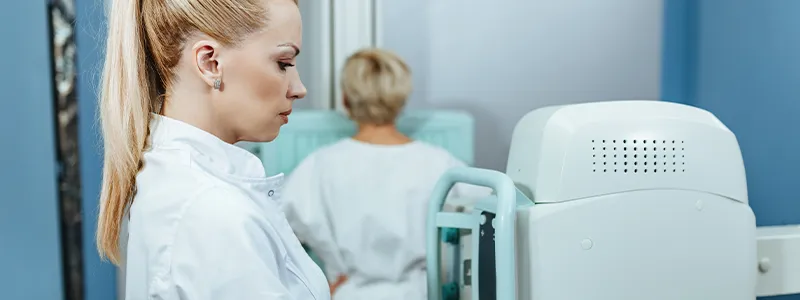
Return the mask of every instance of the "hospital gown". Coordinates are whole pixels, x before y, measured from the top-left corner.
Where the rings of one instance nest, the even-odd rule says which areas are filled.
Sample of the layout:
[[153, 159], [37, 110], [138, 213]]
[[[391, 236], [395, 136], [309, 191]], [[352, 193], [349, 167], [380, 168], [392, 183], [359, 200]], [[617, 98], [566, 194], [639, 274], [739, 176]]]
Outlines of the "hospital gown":
[[[400, 145], [381, 145], [369, 144], [350, 139], [346, 139], [317, 151], [309, 156], [290, 174], [283, 191], [284, 200], [283, 208], [290, 225], [299, 239], [308, 245], [323, 261], [330, 281], [343, 274], [350, 278], [335, 292], [333, 299], [348, 300], [368, 299], [373, 300], [403, 300], [426, 299], [425, 242], [425, 228], [428, 205], [433, 188], [443, 173], [448, 169], [466, 165], [443, 149], [418, 141]], [[449, 197], [476, 199], [491, 194], [491, 189], [458, 183], [451, 191]]]

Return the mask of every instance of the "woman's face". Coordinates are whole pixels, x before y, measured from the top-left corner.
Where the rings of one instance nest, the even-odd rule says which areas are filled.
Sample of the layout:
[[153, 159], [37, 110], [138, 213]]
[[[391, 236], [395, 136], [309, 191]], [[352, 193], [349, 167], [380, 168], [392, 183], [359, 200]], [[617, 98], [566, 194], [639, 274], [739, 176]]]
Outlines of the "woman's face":
[[301, 81], [295, 64], [302, 45], [302, 29], [301, 18], [298, 6], [292, 0], [265, 0], [269, 20], [265, 31], [254, 33], [237, 46], [220, 51], [218, 59], [222, 83], [219, 91], [215, 91], [212, 101], [219, 123], [226, 127], [236, 141], [268, 142], [276, 138], [282, 125], [287, 123], [292, 109], [293, 101], [302, 98], [306, 95], [306, 89]]

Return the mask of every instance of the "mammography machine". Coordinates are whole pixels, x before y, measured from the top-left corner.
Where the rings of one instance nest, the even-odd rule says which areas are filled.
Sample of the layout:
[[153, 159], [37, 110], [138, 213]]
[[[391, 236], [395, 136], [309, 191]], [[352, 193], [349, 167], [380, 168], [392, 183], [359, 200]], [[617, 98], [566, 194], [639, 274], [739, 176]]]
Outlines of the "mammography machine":
[[[545, 300], [610, 299], [752, 300], [758, 295], [800, 293], [800, 226], [757, 230], [754, 215], [748, 204], [744, 165], [737, 140], [733, 133], [709, 112], [685, 105], [659, 101], [612, 101], [549, 107], [530, 112], [519, 121], [513, 133], [506, 172], [472, 168], [453, 169], [441, 178], [432, 196], [428, 218], [428, 299], [527, 299]], [[457, 181], [494, 188], [494, 195], [476, 203], [469, 212], [442, 212], [442, 205], [449, 190]], [[446, 240], [458, 245], [457, 285], [443, 291], [439, 265], [443, 231]]]

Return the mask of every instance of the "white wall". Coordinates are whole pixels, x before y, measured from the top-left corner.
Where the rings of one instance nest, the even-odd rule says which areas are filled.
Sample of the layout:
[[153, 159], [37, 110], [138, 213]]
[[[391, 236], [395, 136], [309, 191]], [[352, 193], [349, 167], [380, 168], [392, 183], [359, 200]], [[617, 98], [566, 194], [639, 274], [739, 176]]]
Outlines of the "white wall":
[[330, 76], [330, 70], [326, 67], [330, 62], [323, 58], [330, 53], [330, 48], [329, 37], [329, 29], [328, 24], [330, 23], [328, 6], [319, 0], [298, 1], [302, 17], [303, 29], [303, 42], [301, 54], [297, 59], [297, 67], [301, 78], [308, 91], [307, 98], [294, 103], [294, 108], [304, 109], [308, 108], [327, 109], [330, 104], [330, 90], [329, 86]]
[[415, 92], [410, 100], [409, 108], [456, 108], [469, 110], [476, 118], [476, 164], [480, 167], [504, 170], [511, 134], [516, 121], [528, 111], [546, 105], [617, 99], [657, 99], [660, 94], [660, 77], [663, 0], [497, 0], [493, 1], [473, 0], [448, 1], [404, 0], [382, 2], [381, 14], [383, 47], [394, 50], [408, 61], [414, 73]]

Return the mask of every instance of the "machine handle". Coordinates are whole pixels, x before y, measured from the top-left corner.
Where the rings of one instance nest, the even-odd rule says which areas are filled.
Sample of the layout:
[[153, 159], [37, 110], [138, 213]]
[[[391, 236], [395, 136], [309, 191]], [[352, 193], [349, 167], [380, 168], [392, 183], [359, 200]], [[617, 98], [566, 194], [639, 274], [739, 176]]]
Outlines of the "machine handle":
[[427, 292], [429, 300], [441, 300], [442, 295], [440, 277], [440, 231], [437, 225], [437, 216], [443, 206], [450, 189], [457, 183], [466, 183], [491, 188], [495, 191], [498, 201], [497, 207], [495, 235], [496, 277], [496, 300], [516, 300], [516, 272], [514, 240], [515, 236], [516, 206], [516, 188], [513, 182], [506, 174], [493, 170], [465, 167], [459, 167], [448, 170], [438, 181], [433, 191], [429, 205], [427, 220], [427, 276], [428, 288]]

